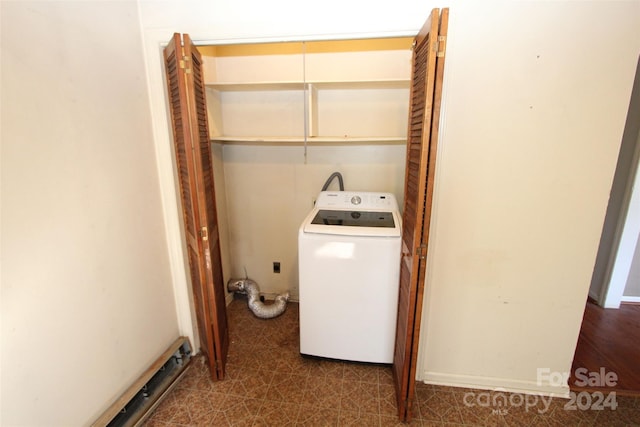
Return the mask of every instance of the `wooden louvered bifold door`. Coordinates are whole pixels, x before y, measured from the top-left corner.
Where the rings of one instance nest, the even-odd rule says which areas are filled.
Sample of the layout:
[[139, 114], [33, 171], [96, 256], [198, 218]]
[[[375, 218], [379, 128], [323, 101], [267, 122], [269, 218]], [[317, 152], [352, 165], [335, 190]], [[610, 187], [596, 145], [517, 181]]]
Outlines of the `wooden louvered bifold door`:
[[201, 56], [186, 33], [183, 37], [176, 33], [164, 51], [165, 67], [172, 122], [175, 155], [178, 174], [184, 229], [201, 350], [207, 359], [212, 379], [223, 379], [229, 342], [219, 235], [215, 198], [214, 181]]
[[395, 383], [399, 418], [406, 422], [410, 421], [413, 413], [417, 359], [426, 268], [426, 259], [433, 190], [441, 97], [448, 14], [448, 9], [443, 9], [441, 14], [435, 8], [414, 41], [405, 179], [403, 218], [402, 254], [400, 271], [398, 313], [394, 360], [392, 369]]

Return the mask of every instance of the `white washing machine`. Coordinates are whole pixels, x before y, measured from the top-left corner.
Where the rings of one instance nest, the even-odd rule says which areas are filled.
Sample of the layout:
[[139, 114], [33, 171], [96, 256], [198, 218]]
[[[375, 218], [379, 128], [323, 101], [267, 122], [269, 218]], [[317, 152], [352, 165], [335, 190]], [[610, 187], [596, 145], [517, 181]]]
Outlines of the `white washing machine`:
[[401, 221], [395, 197], [389, 193], [339, 191], [335, 192], [328, 191], [320, 193], [312, 210], [299, 228], [299, 282], [300, 350], [301, 354], [344, 360], [378, 363], [392, 363], [396, 328], [401, 241]]

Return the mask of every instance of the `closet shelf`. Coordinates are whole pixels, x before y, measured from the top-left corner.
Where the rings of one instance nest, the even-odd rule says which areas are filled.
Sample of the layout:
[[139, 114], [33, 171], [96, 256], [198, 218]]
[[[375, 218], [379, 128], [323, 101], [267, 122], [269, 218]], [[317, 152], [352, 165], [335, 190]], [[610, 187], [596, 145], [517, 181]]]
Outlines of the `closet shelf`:
[[[406, 143], [406, 137], [390, 136], [385, 137], [375, 136], [369, 137], [308, 137], [306, 142], [310, 145], [335, 145], [346, 144], [350, 145], [357, 144], [384, 144], [393, 145]], [[292, 145], [300, 145], [305, 143], [304, 137], [280, 137], [276, 136], [270, 137], [219, 136], [214, 136], [210, 138], [212, 142], [227, 144], [249, 144], [262, 143]]]
[[411, 82], [411, 59], [410, 40], [395, 40], [390, 45], [388, 39], [378, 40], [372, 39], [355, 43], [327, 42], [305, 52], [299, 44], [290, 45], [239, 46], [215, 49], [210, 57], [204, 57], [206, 75], [205, 82], [209, 128], [212, 141], [224, 144], [285, 145], [390, 145], [406, 144], [406, 128]]
[[284, 90], [303, 90], [305, 84], [321, 89], [392, 89], [409, 88], [410, 81], [405, 79], [381, 79], [379, 80], [369, 80], [319, 81], [299, 81], [245, 82], [225, 82], [209, 83], [205, 85], [208, 88], [221, 91], [261, 91]]
[[287, 90], [302, 90], [304, 87], [302, 82], [232, 82], [224, 83], [220, 82], [216, 83], [209, 83], [205, 85], [208, 89], [209, 88], [221, 91], [258, 91]]

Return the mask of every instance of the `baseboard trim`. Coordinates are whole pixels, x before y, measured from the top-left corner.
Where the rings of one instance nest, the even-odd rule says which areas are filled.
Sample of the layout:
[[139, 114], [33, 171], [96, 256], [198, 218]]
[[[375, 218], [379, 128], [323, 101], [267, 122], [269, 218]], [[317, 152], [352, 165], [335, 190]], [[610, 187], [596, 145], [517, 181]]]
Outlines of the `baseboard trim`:
[[93, 423], [91, 427], [125, 427], [140, 426], [158, 404], [176, 384], [188, 368], [191, 360], [191, 347], [187, 337], [179, 337], [117, 400]]
[[568, 398], [570, 391], [568, 385], [561, 386], [557, 386], [550, 384], [539, 384], [534, 381], [528, 381], [500, 378], [440, 373], [425, 371], [422, 378], [423, 382], [429, 384], [457, 387], [487, 390], [496, 390], [514, 393], [519, 393]]

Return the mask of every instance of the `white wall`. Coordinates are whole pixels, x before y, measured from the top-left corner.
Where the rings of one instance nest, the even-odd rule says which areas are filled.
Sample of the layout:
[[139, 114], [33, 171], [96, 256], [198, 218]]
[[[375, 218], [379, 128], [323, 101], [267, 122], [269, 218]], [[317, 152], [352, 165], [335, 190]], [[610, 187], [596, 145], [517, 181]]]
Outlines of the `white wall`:
[[624, 297], [630, 297], [634, 299], [636, 298], [640, 299], [640, 236], [639, 234], [637, 239], [634, 253], [633, 258], [624, 291]]
[[135, 2], [4, 2], [0, 2], [2, 18], [2, 226], [2, 299], [1, 424], [7, 426], [87, 426], [177, 338], [178, 331], [152, 136], [137, 6]]
[[367, 0], [315, 0], [300, 2], [293, 0], [274, 0], [267, 2], [256, 0], [237, 2], [226, 0], [190, 0], [186, 1], [170, 0], [159, 3], [154, 0], [139, 0], [143, 30], [158, 30], [170, 33], [177, 32], [189, 33], [193, 40], [221, 40], [234, 41], [256, 38], [284, 40], [316, 39], [331, 38], [336, 35], [351, 35], [362, 34], [389, 35], [397, 33], [418, 32], [432, 8], [445, 6], [432, 1], [416, 0], [402, 0], [391, 6], [383, 2], [371, 2]]
[[429, 291], [424, 313], [421, 378], [434, 382], [532, 390], [551, 390], [550, 384], [536, 385], [536, 368], [565, 372], [570, 370], [626, 118], [640, 44], [640, 2], [503, 2], [497, 7], [476, 6], [452, 7], [445, 76], [444, 115], [428, 279]]
[[[550, 389], [536, 384], [536, 367], [566, 372], [570, 369], [594, 262], [622, 134], [640, 42], [640, 2], [496, 2], [477, 4], [459, 1], [443, 3], [403, 0], [379, 7], [363, 1], [300, 2], [283, 0], [268, 2], [188, 2], [140, 2], [161, 174], [171, 169], [159, 47], [174, 31], [187, 32], [197, 41], [334, 38], [348, 36], [416, 33], [433, 6], [451, 6], [441, 137], [430, 254], [419, 377], [436, 382], [534, 390]], [[163, 194], [174, 192], [171, 172], [161, 176]], [[175, 235], [179, 222], [168, 222], [168, 235]], [[167, 218], [176, 209], [167, 205]]]
[[[131, 2], [1, 2], [2, 14], [2, 419], [2, 425], [87, 425], [180, 333], [192, 333], [185, 279], [180, 277], [179, 230], [161, 69], [159, 41], [166, 41], [174, 31], [188, 32], [197, 40], [321, 38], [416, 33], [432, 7], [447, 4], [409, 0], [375, 6], [366, 1], [276, 2], [140, 2], [138, 11]], [[639, 2], [509, 2], [475, 5], [452, 1], [441, 146], [422, 347], [421, 378], [440, 382], [535, 389], [535, 368], [570, 369], [620, 142], [640, 41]], [[146, 97], [143, 57], [146, 62], [152, 105]], [[153, 114], [153, 143], [149, 122], [149, 107]]]
[[[336, 146], [308, 146], [306, 164], [304, 157], [304, 147], [227, 145], [223, 148], [229, 228], [230, 277], [244, 277], [245, 272], [259, 284], [261, 291], [267, 294], [276, 294], [289, 291], [293, 300], [298, 300], [297, 240], [298, 228], [313, 206], [313, 202], [327, 179], [334, 171], [340, 171], [343, 177], [346, 190], [374, 191], [392, 192], [401, 202], [403, 194], [405, 147], [400, 145], [358, 146], [354, 147]], [[281, 273], [277, 274], [272, 271], [272, 261], [281, 262]], [[338, 190], [338, 179], [329, 186], [331, 190]]]

